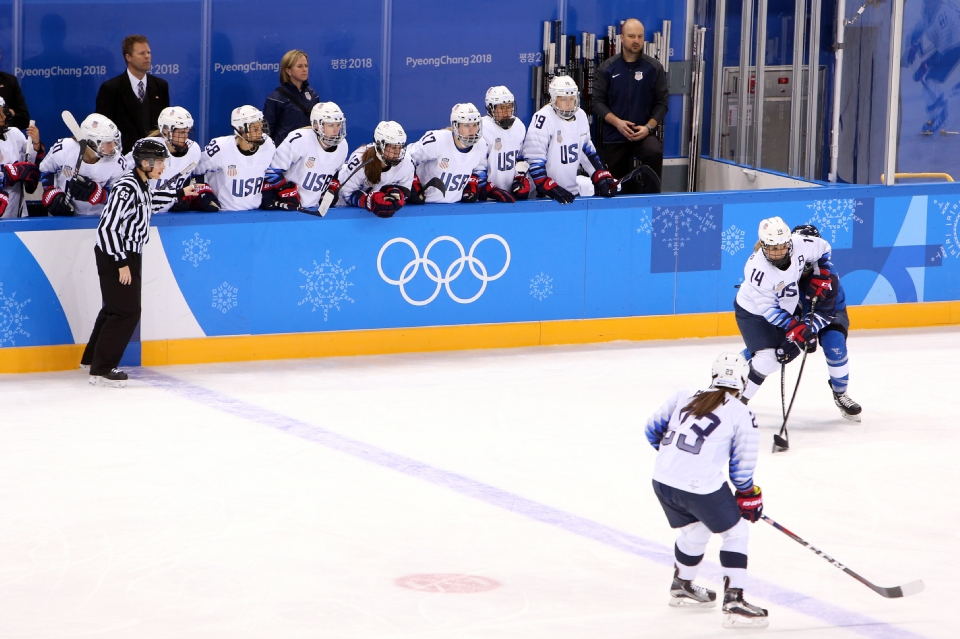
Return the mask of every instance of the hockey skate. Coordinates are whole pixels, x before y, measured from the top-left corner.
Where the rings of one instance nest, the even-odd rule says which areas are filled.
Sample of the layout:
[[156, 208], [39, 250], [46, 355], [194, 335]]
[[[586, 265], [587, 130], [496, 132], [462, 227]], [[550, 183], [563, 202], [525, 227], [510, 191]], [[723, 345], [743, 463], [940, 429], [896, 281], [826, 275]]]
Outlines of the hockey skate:
[[91, 375], [88, 382], [92, 385], [119, 388], [125, 387], [127, 384], [128, 375], [123, 371], [117, 368], [115, 368], [103, 376]]
[[729, 577], [724, 577], [724, 599], [723, 608], [724, 618], [723, 627], [728, 628], [766, 628], [769, 623], [767, 610], [746, 602], [743, 597], [743, 590], [739, 588], [729, 588]]
[[684, 580], [679, 578], [679, 569], [676, 567], [670, 592], [671, 598], [669, 605], [675, 607], [708, 608], [716, 607], [716, 593], [706, 588], [699, 586], [693, 584], [692, 580]]
[[842, 417], [849, 420], [858, 423], [862, 422], [860, 414], [862, 410], [861, 406], [849, 397], [845, 392], [841, 394], [836, 393], [830, 385], [835, 403], [840, 410]]

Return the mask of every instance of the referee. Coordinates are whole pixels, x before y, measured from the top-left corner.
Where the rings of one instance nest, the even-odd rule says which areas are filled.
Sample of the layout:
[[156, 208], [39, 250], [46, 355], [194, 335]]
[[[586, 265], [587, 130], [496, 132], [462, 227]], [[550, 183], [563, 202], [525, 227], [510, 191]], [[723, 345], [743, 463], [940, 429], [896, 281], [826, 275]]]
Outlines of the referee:
[[143, 245], [148, 241], [150, 216], [175, 198], [194, 194], [192, 185], [181, 191], [163, 190], [151, 192], [148, 182], [159, 178], [165, 169], [165, 160], [170, 156], [165, 145], [153, 139], [141, 139], [133, 146], [132, 155], [135, 166], [118, 181], [108, 196], [97, 230], [97, 244], [94, 250], [102, 297], [102, 306], [81, 360], [81, 368], [90, 367], [90, 384], [120, 388], [126, 386], [127, 374], [118, 368], [121, 357], [139, 321], [141, 313], [141, 274]]

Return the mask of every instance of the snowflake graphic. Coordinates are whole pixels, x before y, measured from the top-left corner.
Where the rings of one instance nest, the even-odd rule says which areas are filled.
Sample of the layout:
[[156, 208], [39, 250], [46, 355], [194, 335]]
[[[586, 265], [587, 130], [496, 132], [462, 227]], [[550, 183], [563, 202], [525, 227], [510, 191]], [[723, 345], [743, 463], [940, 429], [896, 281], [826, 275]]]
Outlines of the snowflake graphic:
[[335, 308], [339, 311], [341, 301], [355, 302], [347, 294], [347, 288], [354, 285], [347, 280], [347, 275], [354, 270], [355, 265], [346, 270], [340, 265], [341, 259], [334, 263], [330, 262], [330, 253], [328, 249], [324, 264], [318, 264], [314, 260], [314, 268], [310, 270], [299, 269], [301, 274], [305, 275], [307, 279], [306, 284], [299, 287], [306, 291], [306, 297], [297, 304], [302, 305], [308, 303], [312, 305], [312, 311], [323, 308], [325, 322], [328, 318], [328, 313], [331, 308]]
[[947, 229], [945, 241], [940, 251], [942, 257], [952, 256], [953, 257], [960, 257], [960, 205], [956, 202], [942, 202], [935, 199], [933, 202], [940, 209], [940, 214], [944, 216]]
[[745, 232], [734, 225], [733, 225], [721, 233], [721, 250], [727, 251], [732, 256], [734, 255], [744, 247]]
[[547, 297], [553, 294], [552, 285], [552, 278], [541, 272], [530, 280], [530, 294], [542, 302]]
[[701, 210], [698, 205], [681, 207], [655, 207], [653, 217], [651, 221], [653, 236], [658, 237], [672, 250], [675, 257], [679, 255], [680, 249], [695, 236], [717, 228], [714, 221], [713, 206]]
[[863, 220], [856, 215], [856, 207], [863, 203], [850, 199], [835, 199], [833, 200], [817, 200], [806, 207], [813, 209], [813, 217], [806, 223], [815, 225], [820, 231], [822, 237], [832, 244], [836, 243], [837, 232], [841, 230], [849, 231], [853, 222], [862, 224]]
[[183, 241], [182, 244], [186, 247], [182, 259], [187, 260], [192, 262], [194, 267], [198, 266], [199, 262], [211, 258], [207, 252], [207, 248], [210, 244], [210, 240], [205, 240], [200, 237], [199, 233], [195, 233], [193, 238]]
[[238, 304], [237, 298], [238, 288], [231, 286], [226, 282], [211, 291], [213, 295], [212, 302], [212, 307], [220, 311], [225, 314], [231, 309], [236, 307]]
[[649, 235], [652, 229], [652, 225], [650, 215], [647, 211], [643, 211], [641, 215], [640, 225], [637, 229], [637, 233], [644, 233]]
[[23, 330], [23, 322], [30, 318], [23, 314], [23, 308], [32, 300], [28, 299], [23, 302], [17, 302], [15, 298], [16, 292], [9, 297], [5, 296], [3, 292], [3, 283], [0, 281], [0, 346], [4, 345], [8, 341], [11, 347], [16, 345], [15, 339], [19, 334], [30, 338], [30, 333]]

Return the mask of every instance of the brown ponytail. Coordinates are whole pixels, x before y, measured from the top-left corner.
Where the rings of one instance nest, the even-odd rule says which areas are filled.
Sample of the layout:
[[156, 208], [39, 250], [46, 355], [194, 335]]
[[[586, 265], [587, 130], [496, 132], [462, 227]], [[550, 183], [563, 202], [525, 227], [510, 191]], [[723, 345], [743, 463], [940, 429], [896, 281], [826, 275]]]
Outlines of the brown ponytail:
[[700, 418], [714, 411], [726, 401], [728, 393], [734, 395], [737, 391], [731, 388], [712, 388], [707, 390], [698, 392], [691, 400], [683, 410], [692, 412], [695, 417]]
[[381, 180], [383, 168], [383, 163], [376, 156], [376, 151], [375, 147], [372, 143], [366, 150], [361, 158], [363, 162], [374, 159], [363, 167], [368, 182], [372, 185], [378, 184]]

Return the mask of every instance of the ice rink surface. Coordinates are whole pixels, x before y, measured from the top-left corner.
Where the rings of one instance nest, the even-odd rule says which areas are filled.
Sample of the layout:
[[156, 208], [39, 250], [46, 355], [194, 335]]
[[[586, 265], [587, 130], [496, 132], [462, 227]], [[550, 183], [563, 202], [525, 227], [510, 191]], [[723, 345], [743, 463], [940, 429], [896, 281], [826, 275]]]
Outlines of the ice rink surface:
[[[249, 638], [595, 639], [717, 637], [765, 633], [790, 637], [958, 637], [960, 619], [951, 602], [960, 590], [960, 424], [960, 329], [854, 332], [850, 338], [851, 396], [863, 405], [863, 424], [843, 420], [830, 395], [822, 352], [809, 357], [791, 421], [791, 451], [771, 455], [772, 435], [781, 423], [779, 376], [771, 377], [752, 403], [760, 424], [762, 445], [756, 480], [763, 489], [767, 514], [879, 586], [894, 586], [923, 578], [927, 590], [905, 599], [884, 599], [763, 522], [751, 526], [749, 600], [771, 610], [768, 630], [724, 630], [719, 609], [696, 611], [668, 607], [674, 537], [649, 485], [655, 453], [642, 436], [644, 420], [677, 388], [707, 386], [711, 363], [720, 351], [741, 349], [739, 338], [136, 369], [128, 389], [91, 388], [83, 371], [0, 377], [0, 638], [93, 637], [150, 639]], [[719, 589], [718, 538], [713, 538], [698, 582]], [[800, 366], [788, 369], [788, 393]]]

